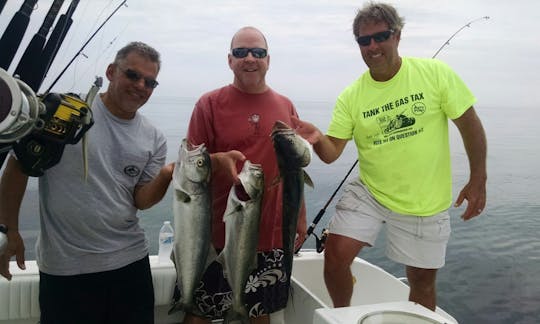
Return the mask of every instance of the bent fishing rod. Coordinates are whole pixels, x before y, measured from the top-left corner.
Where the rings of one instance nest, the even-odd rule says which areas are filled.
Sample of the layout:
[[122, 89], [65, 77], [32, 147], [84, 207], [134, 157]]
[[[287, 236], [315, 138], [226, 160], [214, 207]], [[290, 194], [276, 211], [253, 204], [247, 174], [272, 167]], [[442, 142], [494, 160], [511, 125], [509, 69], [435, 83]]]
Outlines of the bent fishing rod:
[[484, 19], [486, 20], [490, 18], [489, 16], [485, 16], [478, 18], [471, 21], [466, 24], [459, 29], [444, 42], [443, 44], [436, 52], [432, 57], [433, 58], [435, 58], [445, 46], [449, 45], [451, 40], [461, 31], [467, 27], [470, 27], [472, 23]]
[[[320, 239], [316, 234], [313, 234], [313, 232], [318, 223], [326, 211], [326, 209], [329, 205], [350, 174], [357, 164], [359, 160], [355, 160], [355, 161], [329, 199], [323, 207], [318, 213], [310, 225], [307, 230], [305, 239], [300, 246], [294, 253], [298, 253], [307, 239], [312, 235], [314, 235], [316, 239], [316, 249], [319, 254], [324, 250], [324, 245], [326, 238], [326, 229], [323, 229]], [[432, 57], [435, 58], [441, 51], [445, 46], [449, 45], [451, 40], [461, 31], [475, 22], [484, 19], [486, 20], [490, 18], [489, 16], [484, 16], [473, 20], [464, 25], [460, 28], [452, 35], [448, 38]]]

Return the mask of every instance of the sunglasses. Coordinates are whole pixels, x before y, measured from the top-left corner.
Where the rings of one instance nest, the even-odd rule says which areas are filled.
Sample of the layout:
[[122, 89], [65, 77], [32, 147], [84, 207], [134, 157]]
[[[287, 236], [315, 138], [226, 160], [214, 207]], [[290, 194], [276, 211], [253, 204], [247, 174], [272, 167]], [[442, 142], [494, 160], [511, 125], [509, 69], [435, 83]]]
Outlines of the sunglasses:
[[251, 53], [254, 58], [261, 59], [266, 57], [267, 55], [267, 50], [262, 48], [233, 48], [231, 52], [234, 57], [237, 58], [243, 58], [247, 57], [248, 53]]
[[385, 41], [389, 39], [389, 38], [394, 32], [394, 30], [390, 29], [389, 30], [377, 33], [370, 35], [362, 36], [358, 36], [356, 39], [357, 43], [361, 46], [369, 46], [371, 43], [371, 39], [373, 39], [376, 43], [380, 43]]
[[149, 89], [154, 89], [158, 86], [159, 82], [154, 79], [144, 77], [138, 72], [134, 70], [130, 69], [125, 69], [119, 68], [130, 81], [137, 82], [141, 79], [144, 79], [144, 86]]

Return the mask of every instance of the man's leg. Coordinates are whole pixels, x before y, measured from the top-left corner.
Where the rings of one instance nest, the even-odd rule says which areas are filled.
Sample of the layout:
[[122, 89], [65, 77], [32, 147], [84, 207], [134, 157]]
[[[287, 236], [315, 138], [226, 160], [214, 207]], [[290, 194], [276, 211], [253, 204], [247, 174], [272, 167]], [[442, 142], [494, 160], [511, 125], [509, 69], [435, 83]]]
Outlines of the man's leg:
[[420, 304], [434, 311], [436, 307], [436, 277], [437, 269], [425, 269], [408, 266], [406, 268], [406, 272], [410, 288], [409, 300]]
[[324, 264], [324, 277], [327, 289], [335, 307], [345, 307], [350, 305], [353, 289], [353, 279], [350, 267], [354, 259], [366, 243], [344, 236], [330, 233], [327, 238], [325, 247]]
[[149, 260], [147, 256], [120, 269], [104, 272], [109, 289], [108, 298], [108, 321], [103, 323], [129, 323], [154, 324], [154, 293], [153, 284]]
[[103, 283], [104, 277], [103, 273], [78, 275], [70, 276], [59, 276], [51, 275], [40, 272], [39, 293], [39, 302], [41, 311], [40, 318], [40, 323], [45, 324], [70, 324], [74, 322], [88, 324], [97, 324], [106, 322], [107, 305], [106, 289]]

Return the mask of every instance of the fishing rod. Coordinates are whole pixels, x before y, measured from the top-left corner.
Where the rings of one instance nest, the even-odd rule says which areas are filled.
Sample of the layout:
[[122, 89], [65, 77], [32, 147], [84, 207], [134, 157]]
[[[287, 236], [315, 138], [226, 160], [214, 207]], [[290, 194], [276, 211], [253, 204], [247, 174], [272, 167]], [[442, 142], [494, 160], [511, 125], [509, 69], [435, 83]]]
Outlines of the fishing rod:
[[432, 57], [433, 58], [435, 58], [440, 52], [444, 47], [450, 44], [450, 40], [452, 40], [459, 32], [467, 27], [470, 27], [471, 24], [477, 21], [484, 19], [486, 20], [490, 18], [489, 16], [484, 16], [479, 18], [478, 18], [471, 21], [466, 24], [459, 29], [443, 43], [443, 44], [436, 52]]
[[[318, 223], [326, 211], [326, 209], [350, 174], [357, 164], [359, 160], [355, 160], [355, 161], [347, 173], [331, 196], [322, 209], [318, 213], [311, 224], [307, 230], [305, 239], [300, 246], [294, 253], [298, 253], [303, 245], [310, 235], [314, 235], [316, 239], [316, 249], [319, 254], [324, 250], [324, 244], [326, 239], [327, 233], [326, 228], [323, 229], [320, 238], [315, 234], [313, 232]], [[449, 42], [462, 30], [469, 26], [474, 22], [484, 19], [489, 19], [489, 16], [485, 16], [473, 20], [469, 22], [456, 31], [453, 35], [448, 38], [432, 57], [435, 58], [441, 51], [444, 47], [450, 44]]]
[[0, 0], [0, 13], [1, 13], [7, 1], [8, 0]]
[[[5, 103], [0, 106], [0, 166], [1, 168], [9, 150], [13, 149], [21, 165], [22, 172], [30, 176], [41, 176], [45, 170], [57, 164], [60, 160], [65, 144], [76, 144], [94, 123], [88, 103], [92, 101], [87, 95], [86, 101], [73, 94], [66, 94], [50, 93], [50, 87], [44, 95], [39, 96], [22, 80], [12, 77], [2, 68], [0, 68], [0, 103]], [[56, 51], [65, 36], [67, 28], [79, 0], [72, 0], [67, 13], [60, 18], [55, 30], [58, 36], [55, 40], [49, 39], [48, 43], [54, 42], [52, 54]], [[124, 0], [82, 47], [75, 57], [81, 53], [83, 49], [119, 8], [128, 1]], [[62, 72], [55, 81], [56, 83], [75, 58], [74, 58]], [[96, 81], [96, 87], [102, 86]]]
[[38, 65], [42, 57], [42, 52], [46, 42], [47, 35], [55, 20], [57, 15], [63, 4], [64, 0], [54, 0], [39, 30], [33, 37], [20, 60], [16, 69], [14, 75], [18, 75], [19, 79], [23, 80], [28, 85], [35, 91], [39, 90], [34, 86], [35, 82], [32, 82], [33, 76], [39, 73], [36, 69], [40, 69]]
[[49, 69], [53, 62], [59, 49], [65, 38], [73, 22], [72, 17], [79, 3], [79, 0], [72, 0], [65, 14], [62, 14], [58, 20], [41, 54], [35, 70], [33, 73], [33, 78], [29, 80], [28, 85], [37, 92], [45, 78]]
[[0, 67], [7, 71], [19, 47], [30, 20], [30, 16], [38, 0], [25, 0], [19, 10], [15, 14], [5, 30], [0, 40], [0, 48], [2, 49], [0, 52]]
[[355, 161], [331, 196], [323, 207], [318, 213], [308, 228], [306, 234], [306, 236], [300, 247], [294, 252], [297, 253], [300, 251], [301, 247], [309, 237], [312, 233], [316, 238], [316, 248], [319, 253], [324, 249], [324, 242], [326, 236], [323, 229], [320, 239], [315, 233], [314, 235], [313, 232], [318, 223], [326, 211], [326, 209], [329, 205], [337, 193], [357, 164], [359, 160], [355, 160]]
[[89, 38], [64, 68], [53, 82], [45, 92], [46, 93], [50, 92], [50, 91], [62, 76], [77, 57], [82, 54], [82, 52], [84, 49], [88, 44], [115, 13], [123, 6], [124, 6], [127, 1], [128, 0], [123, 0], [122, 2], [106, 19]]

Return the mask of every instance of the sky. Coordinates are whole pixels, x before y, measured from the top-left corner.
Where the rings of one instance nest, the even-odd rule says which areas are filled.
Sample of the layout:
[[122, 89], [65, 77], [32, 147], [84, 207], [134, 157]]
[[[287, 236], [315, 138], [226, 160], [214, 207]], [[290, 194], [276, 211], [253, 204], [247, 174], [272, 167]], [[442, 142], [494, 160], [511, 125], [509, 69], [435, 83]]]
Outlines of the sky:
[[[123, 0], [81, 0], [73, 17], [74, 22], [40, 91], [47, 89], [72, 58], [77, 57], [52, 90], [58, 92], [87, 92], [96, 75], [102, 76], [118, 49], [133, 40], [143, 41], [156, 48], [162, 54], [162, 69], [158, 77], [160, 84], [154, 92], [155, 97], [175, 97], [198, 98], [204, 93], [232, 82], [233, 75], [228, 66], [227, 59], [231, 37], [241, 27], [250, 25], [259, 28], [265, 35], [269, 43], [270, 65], [266, 80], [272, 88], [296, 101], [334, 101], [342, 90], [367, 70], [353, 37], [351, 24], [357, 11], [365, 1], [332, 0], [214, 1], [206, 0], [132, 0], [120, 8], [80, 53], [81, 48], [104, 20], [121, 4]], [[462, 78], [478, 98], [477, 106], [535, 107], [540, 98], [540, 38], [535, 18], [540, 10], [540, 2], [536, 0], [501, 1], [497, 0], [415, 0], [397, 1], [386, 1], [394, 5], [405, 20], [399, 51], [401, 56], [431, 57], [451, 36], [468, 23], [473, 22], [460, 31], [436, 56], [451, 66]], [[38, 30], [53, 0], [39, 0], [14, 62], [8, 71], [13, 72], [17, 62], [32, 37]], [[0, 29], [1, 33], [22, 4], [23, 0], [9, 0], [0, 15]], [[65, 1], [60, 14], [66, 11], [70, 1]]]

